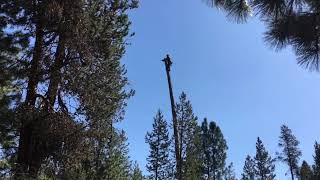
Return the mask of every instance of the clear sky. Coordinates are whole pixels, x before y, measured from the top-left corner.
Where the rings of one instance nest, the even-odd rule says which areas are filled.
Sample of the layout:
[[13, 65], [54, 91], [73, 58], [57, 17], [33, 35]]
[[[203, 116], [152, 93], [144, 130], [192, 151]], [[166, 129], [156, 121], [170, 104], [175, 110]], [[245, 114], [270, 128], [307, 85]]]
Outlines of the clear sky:
[[[246, 154], [254, 155], [256, 138], [260, 136], [269, 152], [274, 156], [279, 149], [277, 145], [281, 125], [285, 123], [289, 126], [300, 141], [300, 146], [303, 152], [302, 158], [313, 164], [313, 147], [315, 140], [319, 140], [320, 134], [319, 128], [320, 124], [320, 74], [308, 72], [297, 65], [291, 47], [277, 53], [263, 42], [264, 25], [254, 18], [249, 20], [247, 24], [236, 24], [228, 21], [223, 12], [207, 7], [202, 0], [140, 0], [140, 7], [130, 14], [132, 22], [132, 31], [137, 34], [128, 41], [131, 43], [122, 62], [127, 66], [130, 87], [136, 90], [136, 95], [129, 100], [125, 119], [119, 126], [125, 129], [128, 135], [130, 146], [130, 155], [132, 160], [137, 160], [144, 172], [149, 148], [144, 139], [146, 132], [151, 130], [154, 115], [159, 108], [164, 112], [167, 121], [171, 122], [170, 104], [164, 66], [161, 61], [167, 53], [172, 57], [173, 65], [171, 73], [173, 82], [174, 92], [176, 99], [182, 91], [186, 92], [193, 105], [194, 111], [201, 121], [205, 116], [210, 120], [216, 121], [222, 130], [229, 146], [228, 155], [228, 162], [233, 162], [238, 178], [240, 176]], [[287, 167], [277, 163], [277, 179], [282, 180], [289, 179], [289, 176], [283, 176], [287, 171]]]

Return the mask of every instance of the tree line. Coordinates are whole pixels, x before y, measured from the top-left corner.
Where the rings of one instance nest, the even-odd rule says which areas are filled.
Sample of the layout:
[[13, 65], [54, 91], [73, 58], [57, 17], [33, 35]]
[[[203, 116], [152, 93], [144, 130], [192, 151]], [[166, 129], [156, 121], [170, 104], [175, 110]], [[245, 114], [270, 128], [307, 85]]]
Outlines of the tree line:
[[[191, 103], [187, 98], [186, 94], [182, 93], [179, 98], [179, 102], [176, 105], [178, 125], [182, 163], [182, 171], [181, 175], [183, 180], [237, 180], [233, 167], [233, 163], [226, 164], [228, 146], [226, 141], [220, 128], [214, 121], [208, 122], [206, 117], [198, 126], [198, 118], [194, 115]], [[278, 145], [281, 150], [275, 156], [271, 156], [264, 145], [260, 137], [257, 138], [255, 155], [247, 155], [244, 162], [243, 172], [240, 179], [243, 180], [271, 180], [276, 179], [275, 164], [278, 161], [285, 163], [288, 167], [289, 175], [292, 180], [296, 179], [303, 180], [316, 180], [320, 179], [319, 173], [320, 157], [320, 145], [316, 142], [315, 144], [314, 165], [309, 166], [306, 160], [299, 164], [302, 153], [299, 147], [299, 142], [288, 126], [282, 124], [280, 133]], [[175, 168], [176, 164], [174, 154], [172, 131], [162, 112], [159, 109], [153, 121], [152, 131], [147, 133], [145, 139], [149, 146], [149, 154], [147, 158], [147, 169], [149, 173], [146, 179], [157, 180], [177, 179], [177, 173]]]
[[[130, 160], [126, 134], [120, 129], [116, 128], [114, 124], [123, 120], [127, 101], [135, 92], [127, 88], [126, 68], [120, 63], [128, 40], [131, 36], [128, 11], [137, 8], [138, 2], [133, 0], [6, 0], [0, 2], [0, 155], [0, 179], [80, 179], [140, 180], [144, 178], [138, 165]], [[276, 48], [283, 48], [289, 45], [293, 46], [298, 58], [298, 63], [313, 70], [319, 70], [319, 19], [320, 5], [318, 0], [256, 0], [252, 1], [238, 0], [208, 0], [210, 6], [216, 6], [223, 9], [238, 22], [244, 22], [251, 13], [258, 15], [267, 26], [266, 41]], [[191, 104], [183, 92], [176, 106], [177, 112], [179, 140], [179, 154], [181, 161], [181, 174], [186, 179], [235, 179], [232, 164], [226, 164], [228, 146], [217, 123], [204, 120], [199, 126], [197, 117], [193, 113]], [[287, 163], [291, 178], [312, 179], [320, 179], [320, 149], [319, 144], [315, 143], [314, 165], [310, 166], [304, 161], [300, 166], [299, 159], [301, 152], [298, 148], [299, 143], [288, 127], [282, 126], [279, 145], [284, 150], [274, 158], [269, 155], [260, 138], [257, 139], [256, 155], [246, 157], [243, 178], [256, 179], [274, 179], [275, 159]], [[154, 129], [146, 135], [146, 141], [150, 146], [147, 169], [151, 179], [176, 178], [175, 163], [172, 153], [173, 149], [172, 134], [161, 112], [157, 113], [154, 122]]]

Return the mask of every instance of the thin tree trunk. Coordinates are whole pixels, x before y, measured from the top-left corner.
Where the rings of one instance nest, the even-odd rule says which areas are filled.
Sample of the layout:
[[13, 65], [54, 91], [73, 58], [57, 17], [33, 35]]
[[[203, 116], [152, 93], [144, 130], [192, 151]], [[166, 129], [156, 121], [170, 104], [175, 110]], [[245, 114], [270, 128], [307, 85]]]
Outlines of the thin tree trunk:
[[290, 171], [292, 180], [294, 180], [294, 176], [293, 169], [291, 163], [290, 164]]
[[61, 69], [63, 65], [63, 62], [65, 54], [64, 40], [62, 36], [59, 37], [59, 42], [56, 53], [55, 57], [55, 61], [51, 69], [51, 72], [50, 81], [47, 93], [48, 103], [48, 105], [49, 109], [53, 109], [53, 107], [55, 103], [60, 82], [61, 80]]

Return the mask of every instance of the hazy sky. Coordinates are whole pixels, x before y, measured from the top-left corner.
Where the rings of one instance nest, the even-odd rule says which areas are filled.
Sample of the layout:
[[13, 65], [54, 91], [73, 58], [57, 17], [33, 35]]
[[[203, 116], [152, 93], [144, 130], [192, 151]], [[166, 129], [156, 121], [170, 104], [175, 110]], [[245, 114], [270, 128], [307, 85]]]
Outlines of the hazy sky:
[[[138, 161], [141, 167], [145, 172], [145, 164], [149, 149], [144, 139], [146, 132], [151, 130], [154, 115], [159, 108], [163, 111], [168, 122], [171, 122], [170, 104], [164, 66], [161, 60], [169, 53], [174, 63], [171, 72], [176, 100], [182, 91], [186, 92], [193, 105], [194, 111], [201, 121], [205, 117], [216, 122], [220, 126], [229, 146], [228, 155], [228, 162], [233, 162], [238, 178], [241, 174], [244, 161], [247, 154], [254, 155], [256, 138], [260, 136], [268, 151], [274, 156], [279, 149], [277, 145], [281, 125], [285, 123], [290, 127], [301, 142], [300, 146], [303, 152], [302, 158], [312, 163], [313, 147], [315, 140], [319, 140], [320, 134], [319, 128], [320, 124], [320, 74], [309, 72], [296, 65], [295, 57], [290, 47], [277, 53], [267, 45], [263, 40], [264, 25], [255, 19], [251, 19], [247, 24], [236, 24], [228, 21], [223, 12], [207, 7], [202, 0], [140, 0], [140, 7], [130, 14], [132, 22], [132, 31], [137, 34], [128, 41], [131, 43], [123, 60], [128, 70], [128, 77], [131, 83], [130, 87], [136, 90], [136, 95], [129, 100], [125, 120], [119, 126], [125, 129], [129, 138], [131, 159]], [[277, 163], [277, 179], [282, 180], [289, 179], [289, 176], [283, 176], [287, 171], [287, 167]]]

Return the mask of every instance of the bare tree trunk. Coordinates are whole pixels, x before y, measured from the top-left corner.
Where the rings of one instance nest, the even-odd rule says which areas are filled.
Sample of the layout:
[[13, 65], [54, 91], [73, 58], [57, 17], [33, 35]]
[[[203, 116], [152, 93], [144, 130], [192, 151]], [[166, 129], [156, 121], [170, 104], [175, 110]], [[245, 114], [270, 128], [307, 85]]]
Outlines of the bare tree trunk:
[[180, 142], [178, 128], [178, 124], [176, 115], [174, 98], [173, 93], [171, 81], [170, 73], [170, 67], [172, 63], [169, 57], [169, 55], [167, 55], [167, 56], [163, 61], [165, 62], [167, 78], [169, 87], [170, 98], [171, 102], [171, 106], [173, 121], [174, 134], [175, 146], [176, 167], [177, 174], [177, 178], [178, 180], [182, 180], [182, 169], [181, 165]]

